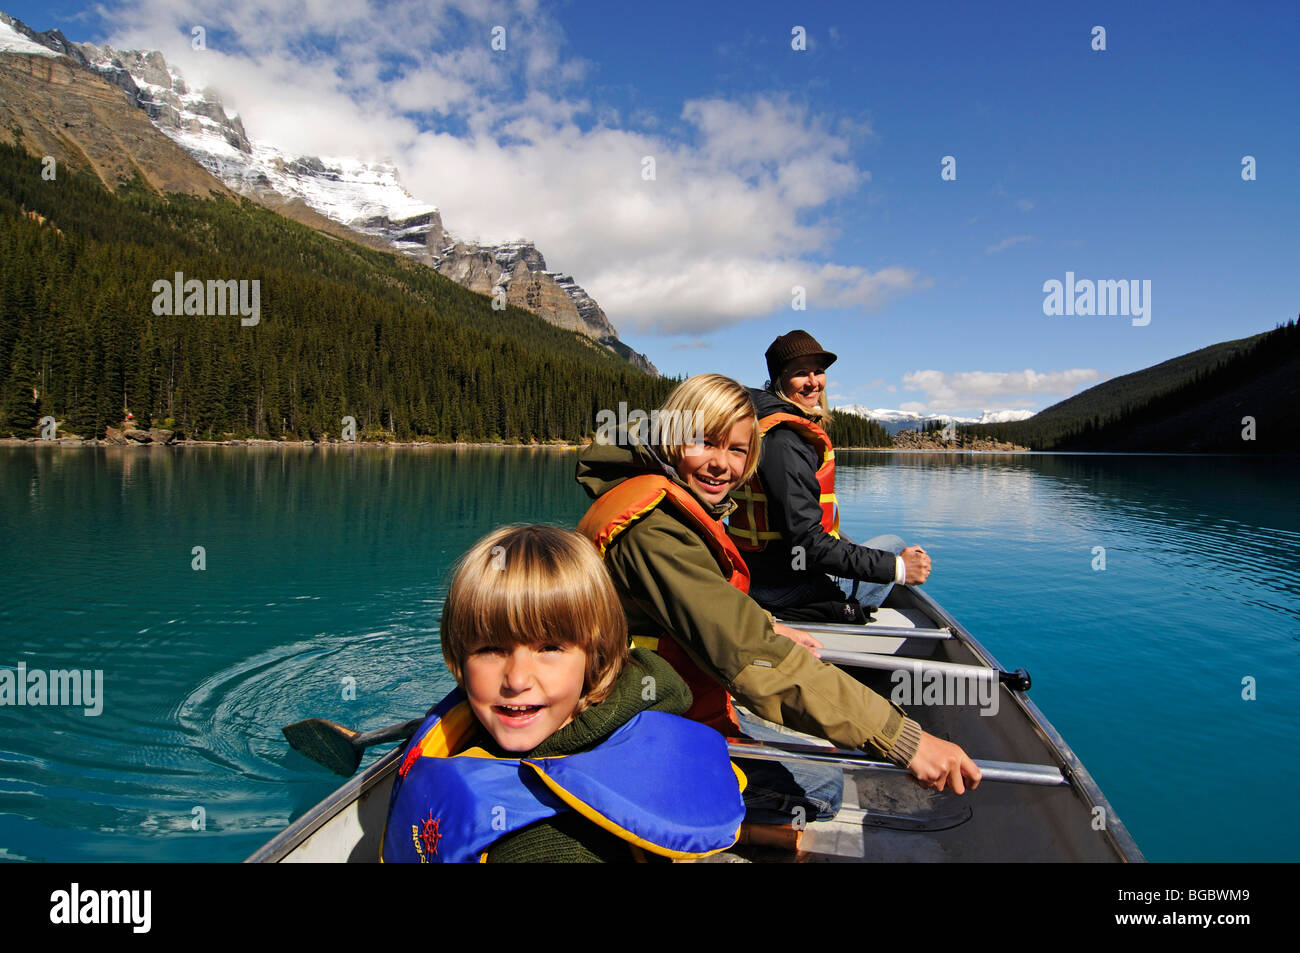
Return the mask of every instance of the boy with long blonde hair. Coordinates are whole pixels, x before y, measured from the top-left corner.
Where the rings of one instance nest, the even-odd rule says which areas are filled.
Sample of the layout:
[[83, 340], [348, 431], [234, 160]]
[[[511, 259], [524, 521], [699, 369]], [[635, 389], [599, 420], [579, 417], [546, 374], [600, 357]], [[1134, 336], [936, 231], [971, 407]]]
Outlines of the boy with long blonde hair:
[[[683, 381], [667, 399], [664, 410], [693, 413], [703, 439], [693, 444], [626, 432], [615, 445], [592, 445], [580, 453], [576, 479], [594, 500], [578, 529], [600, 549], [625, 610], [634, 643], [650, 646], [670, 661], [690, 686], [696, 702], [688, 714], [724, 732], [767, 741], [782, 737], [759, 720], [739, 716], [732, 703], [733, 695], [762, 719], [817, 736], [845, 748], [861, 748], [907, 768], [923, 785], [960, 792], [979, 783], [979, 770], [959, 746], [927, 734], [899, 708], [815, 654], [821, 643], [804, 632], [775, 622], [748, 594], [749, 571], [740, 552], [721, 522], [736, 506], [727, 496], [755, 471], [761, 444], [753, 402], [744, 386], [722, 375], [706, 374]], [[752, 783], [745, 793], [751, 820], [778, 823], [812, 815], [826, 819], [838, 812], [843, 780], [838, 770], [743, 765]]]

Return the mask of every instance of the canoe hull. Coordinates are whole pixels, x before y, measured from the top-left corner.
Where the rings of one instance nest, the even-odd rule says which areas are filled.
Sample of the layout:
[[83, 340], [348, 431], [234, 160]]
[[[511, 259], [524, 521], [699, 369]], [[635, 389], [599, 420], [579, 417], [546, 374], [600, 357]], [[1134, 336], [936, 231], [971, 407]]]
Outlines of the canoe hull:
[[[906, 706], [931, 734], [959, 741], [967, 752], [980, 759], [1049, 765], [1060, 768], [1070, 785], [1053, 788], [989, 782], [965, 798], [923, 790], [906, 775], [871, 772], [846, 772], [845, 806], [833, 821], [809, 823], [803, 833], [800, 854], [773, 848], [736, 848], [734, 852], [754, 861], [890, 862], [903, 861], [1141, 862], [1144, 858], [1118, 816], [1075, 753], [1027, 695], [1000, 684], [995, 715], [982, 714], [975, 704]], [[393, 777], [398, 766], [400, 746], [318, 804], [250, 858], [249, 862], [377, 862]], [[920, 589], [896, 586], [876, 624], [891, 627], [890, 636], [873, 636], [867, 626], [861, 634], [822, 636], [824, 642], [845, 648], [999, 669], [998, 661], [962, 626]], [[893, 684], [887, 671], [852, 670], [855, 677], [888, 698]], [[923, 629], [948, 628], [952, 639], [903, 639], [892, 631], [911, 626]]]
[[401, 752], [400, 745], [375, 763], [360, 776], [353, 778], [290, 825], [274, 839], [246, 860], [251, 863], [365, 863], [378, 861], [389, 800]]

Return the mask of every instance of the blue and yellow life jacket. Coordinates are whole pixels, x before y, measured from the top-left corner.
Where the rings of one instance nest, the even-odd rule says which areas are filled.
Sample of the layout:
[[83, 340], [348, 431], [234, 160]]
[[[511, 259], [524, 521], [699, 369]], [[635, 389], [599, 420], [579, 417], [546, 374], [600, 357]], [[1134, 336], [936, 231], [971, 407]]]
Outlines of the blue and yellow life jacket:
[[572, 755], [542, 758], [498, 759], [479, 747], [464, 747], [479, 726], [459, 689], [436, 706], [408, 743], [393, 789], [380, 854], [382, 862], [483, 862], [492, 843], [531, 824], [572, 810], [638, 848], [671, 858], [695, 858], [725, 850], [736, 842], [745, 810], [741, 797], [745, 777], [729, 760], [725, 740], [716, 731], [678, 716], [652, 711], [640, 712], [591, 750]]

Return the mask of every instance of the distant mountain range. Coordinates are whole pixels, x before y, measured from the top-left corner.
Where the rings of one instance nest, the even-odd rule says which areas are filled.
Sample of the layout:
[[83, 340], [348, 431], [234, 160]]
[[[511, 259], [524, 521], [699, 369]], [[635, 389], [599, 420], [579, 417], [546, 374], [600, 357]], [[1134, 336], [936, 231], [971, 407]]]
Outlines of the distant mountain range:
[[[92, 74], [123, 90], [128, 103], [143, 112], [154, 125], [232, 193], [246, 196], [318, 228], [322, 217], [373, 247], [388, 247], [418, 260], [473, 291], [488, 295], [503, 294], [505, 302], [527, 309], [555, 325], [585, 335], [642, 370], [658, 374], [650, 360], [623, 344], [601, 308], [570, 275], [549, 270], [542, 254], [530, 241], [514, 241], [491, 246], [458, 240], [444, 229], [438, 207], [410, 195], [400, 184], [395, 166], [388, 162], [366, 162], [348, 156], [301, 156], [290, 154], [268, 140], [251, 138], [237, 115], [229, 115], [216, 91], [191, 89], [181, 74], [157, 51], [116, 50], [108, 46], [70, 42], [58, 29], [37, 33], [20, 21], [0, 12], [0, 53], [23, 64], [27, 75], [16, 84], [0, 85], [0, 111], [27, 115], [5, 116], [22, 128], [28, 140], [41, 141], [30, 126], [42, 126], [47, 139], [68, 141], [67, 131], [79, 125], [80, 138], [94, 140], [97, 126], [109, 133], [110, 143], [79, 144], [73, 151], [96, 165], [94, 153], [131, 148], [104, 119], [102, 101], [85, 110], [85, 99], [97, 97], [87, 74]], [[125, 166], [148, 165], [152, 157], [141, 155]], [[104, 156], [110, 169], [122, 160]], [[62, 68], [49, 60], [61, 60], [74, 69]], [[166, 181], [176, 176], [158, 173]]]
[[1261, 452], [1295, 452], [1300, 440], [1300, 328], [1293, 319], [1271, 331], [1206, 347], [1104, 382], [1056, 404], [1021, 422], [964, 425], [962, 431], [1044, 450], [1252, 453]]
[[892, 437], [905, 430], [923, 430], [926, 425], [954, 423], [965, 440], [989, 439], [1042, 451], [1294, 453], [1300, 442], [1300, 327], [1293, 319], [1268, 332], [1205, 347], [1104, 382], [1034, 414], [1023, 411], [986, 411], [977, 419], [845, 405], [835, 409], [877, 421]]
[[922, 430], [926, 424], [940, 423], [945, 425], [952, 421], [956, 425], [1001, 423], [1025, 420], [1033, 416], [1035, 412], [1019, 410], [984, 411], [979, 418], [970, 418], [936, 414], [921, 414], [889, 409], [875, 409], [855, 404], [835, 406], [838, 411], [855, 414], [880, 423], [891, 436], [906, 430]]

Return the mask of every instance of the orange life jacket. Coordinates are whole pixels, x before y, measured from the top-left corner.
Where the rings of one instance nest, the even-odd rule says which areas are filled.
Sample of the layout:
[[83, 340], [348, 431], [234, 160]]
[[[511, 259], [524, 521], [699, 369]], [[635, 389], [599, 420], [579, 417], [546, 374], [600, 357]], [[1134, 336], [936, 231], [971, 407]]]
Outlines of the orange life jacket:
[[[701, 536], [714, 556], [726, 581], [746, 594], [749, 588], [749, 572], [740, 553], [719, 522], [711, 517], [691, 493], [661, 475], [645, 474], [627, 480], [603, 494], [594, 502], [578, 525], [578, 532], [592, 540], [603, 558], [609, 544], [624, 530], [665, 501], [671, 504]], [[655, 637], [633, 634], [632, 643], [653, 649], [674, 668], [690, 688], [694, 701], [684, 717], [705, 723], [730, 737], [739, 731], [738, 720], [729, 694], [711, 673], [695, 661], [673, 636]]]
[[[762, 418], [759, 422], [760, 433], [766, 435], [774, 426], [788, 425], [821, 454], [822, 461], [815, 475], [820, 489], [821, 525], [829, 535], [838, 538], [839, 512], [835, 488], [835, 466], [834, 451], [829, 437], [819, 425], [803, 417], [791, 413], [777, 412]], [[761, 551], [773, 540], [781, 539], [781, 534], [772, 530], [769, 522], [766, 491], [756, 471], [744, 485], [729, 494], [738, 506], [728, 520], [728, 531], [740, 549], [749, 552]]]

